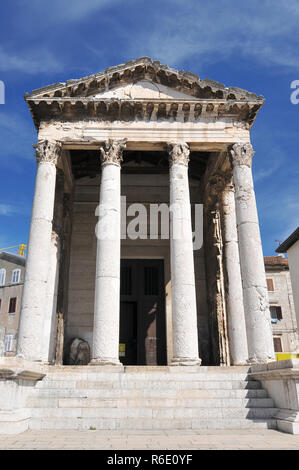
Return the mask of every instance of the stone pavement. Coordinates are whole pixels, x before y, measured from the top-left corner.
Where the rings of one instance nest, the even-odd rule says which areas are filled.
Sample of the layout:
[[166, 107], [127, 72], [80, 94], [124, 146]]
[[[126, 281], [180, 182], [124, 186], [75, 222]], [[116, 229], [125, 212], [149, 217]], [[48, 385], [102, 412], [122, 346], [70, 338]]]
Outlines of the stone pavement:
[[79, 431], [70, 430], [60, 431], [35, 431], [31, 430], [17, 435], [0, 435], [0, 450], [7, 450], [104, 450], [229, 450], [253, 450], [257, 449], [274, 450], [278, 449], [289, 450], [299, 450], [299, 435], [286, 434], [273, 430], [224, 430], [198, 431], [194, 430], [170, 431], [102, 431], [93, 430]]

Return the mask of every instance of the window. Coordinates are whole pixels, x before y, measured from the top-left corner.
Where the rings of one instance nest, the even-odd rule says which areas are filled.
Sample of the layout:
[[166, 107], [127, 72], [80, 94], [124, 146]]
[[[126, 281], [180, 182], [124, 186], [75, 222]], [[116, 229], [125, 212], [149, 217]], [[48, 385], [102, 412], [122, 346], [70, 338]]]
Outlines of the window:
[[14, 335], [10, 334], [9, 334], [5, 336], [5, 352], [12, 352], [13, 350], [13, 345]]
[[280, 337], [275, 337], [273, 338], [274, 346], [274, 351], [277, 352], [283, 352], [282, 349], [282, 342]]
[[12, 278], [12, 284], [16, 284], [20, 282], [20, 278], [21, 270], [19, 269], [15, 269], [14, 271], [13, 269]]
[[4, 286], [5, 285], [6, 271], [5, 269], [0, 269], [0, 286]]
[[281, 306], [270, 306], [270, 310], [271, 318], [272, 323], [276, 323], [281, 320], [282, 320], [282, 311]]
[[16, 311], [16, 304], [17, 298], [15, 297], [11, 298], [10, 297], [9, 308], [9, 312], [7, 313], [15, 313]]
[[271, 278], [267, 279], [267, 287], [268, 291], [274, 291], [274, 284], [273, 279], [269, 279]]

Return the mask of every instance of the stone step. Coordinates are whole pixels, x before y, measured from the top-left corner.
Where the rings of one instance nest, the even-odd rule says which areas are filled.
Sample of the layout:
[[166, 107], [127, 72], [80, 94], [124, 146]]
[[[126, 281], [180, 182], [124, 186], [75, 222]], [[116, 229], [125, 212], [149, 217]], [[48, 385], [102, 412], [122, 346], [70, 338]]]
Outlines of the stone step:
[[209, 390], [205, 389], [161, 389], [105, 389], [48, 389], [35, 389], [31, 395], [32, 397], [49, 398], [134, 398], [215, 398], [268, 398], [267, 392], [263, 389], [238, 389], [234, 390], [230, 389], [213, 389]]
[[273, 418], [278, 409], [274, 408], [242, 408], [238, 407], [234, 408], [185, 408], [181, 407], [173, 408], [151, 408], [143, 407], [131, 408], [118, 408], [31, 408], [31, 414], [32, 418], [69, 418], [80, 419], [87, 418], [128, 419], [136, 418], [137, 419], [177, 419], [184, 418], [189, 419], [194, 418], [217, 419], [231, 418], [248, 419], [268, 419]]
[[50, 408], [120, 408], [124, 407], [133, 409], [140, 408], [174, 408], [178, 407], [191, 408], [229, 408], [231, 407], [236, 408], [240, 407], [247, 408], [251, 408], [274, 407], [273, 400], [270, 398], [198, 398], [122, 398], [115, 399], [107, 398], [53, 398], [29, 397], [27, 400], [27, 407]]
[[206, 373], [159, 373], [123, 373], [119, 374], [113, 373], [74, 373], [65, 373], [49, 373], [43, 381], [97, 381], [121, 383], [145, 381], [145, 382], [154, 381], [160, 381], [173, 382], [182, 381], [187, 382], [209, 380], [209, 381], [246, 380], [248, 379], [248, 373], [212, 373], [214, 372]]
[[76, 418], [32, 418], [29, 423], [29, 428], [35, 430], [45, 429], [49, 430], [54, 429], [68, 429], [111, 430], [115, 429], [134, 430], [142, 430], [159, 429], [164, 430], [197, 429], [201, 430], [208, 429], [254, 429], [276, 429], [276, 420], [271, 418], [267, 419], [253, 419], [237, 418], [212, 418], [208, 419], [204, 418], [178, 419], [155, 419], [147, 418], [140, 420], [140, 418], [110, 419], [112, 418], [84, 418], [80, 419]]
[[116, 389], [130, 390], [137, 389], [149, 389], [153, 390], [170, 389], [176, 390], [185, 389], [206, 389], [210, 390], [215, 389], [227, 390], [246, 389], [262, 389], [260, 382], [252, 380], [244, 381], [246, 380], [202, 380], [186, 381], [182, 380], [174, 381], [141, 380], [121, 381], [123, 382], [115, 381], [69, 380], [47, 380], [38, 381], [35, 387], [37, 389], [109, 389], [107, 390]]
[[142, 374], [149, 375], [180, 375], [178, 374], [189, 375], [216, 374], [218, 375], [229, 374], [246, 374], [250, 372], [250, 366], [139, 366], [94, 366], [96, 365], [88, 366], [56, 366], [50, 365], [47, 371], [47, 375], [55, 375], [60, 376], [79, 374], [97, 374], [114, 376], [112, 375], [133, 375], [138, 376]]

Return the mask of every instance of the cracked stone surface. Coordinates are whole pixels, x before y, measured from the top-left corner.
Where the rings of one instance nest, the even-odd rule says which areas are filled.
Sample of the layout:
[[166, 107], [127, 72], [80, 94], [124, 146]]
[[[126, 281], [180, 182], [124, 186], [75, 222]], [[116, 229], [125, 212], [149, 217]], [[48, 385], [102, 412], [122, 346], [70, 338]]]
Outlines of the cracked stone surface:
[[42, 360], [42, 347], [40, 339], [43, 334], [43, 324], [44, 302], [46, 297], [46, 293], [50, 259], [52, 234], [52, 222], [54, 209], [54, 205], [56, 181], [56, 164], [60, 155], [60, 151], [61, 147], [54, 142], [42, 141], [37, 145], [37, 160], [38, 164], [31, 222], [29, 240], [29, 245], [26, 263], [26, 268], [23, 292], [18, 339], [18, 354], [30, 360]]
[[240, 144], [235, 144], [231, 151], [235, 189], [236, 218], [237, 222], [241, 268], [243, 288], [244, 305], [248, 344], [249, 360], [252, 362], [267, 362], [275, 358], [273, 342], [265, 271], [263, 255], [253, 183], [251, 167], [251, 163], [253, 152], [250, 143], [243, 146]]
[[171, 236], [170, 244], [171, 250], [172, 303], [173, 321], [173, 346], [174, 356], [173, 363], [181, 364], [200, 363], [198, 351], [197, 314], [194, 269], [190, 201], [188, 174], [188, 170], [189, 150], [186, 144], [169, 144], [168, 149], [170, 153], [170, 203], [173, 209], [171, 218], [172, 232], [174, 235], [174, 228], [180, 226], [181, 230], [180, 229], [177, 237]]
[[92, 363], [119, 364], [119, 313], [120, 291], [120, 228], [121, 224], [120, 197], [120, 164], [122, 157], [122, 151], [125, 145], [125, 141], [108, 141], [101, 150], [102, 172], [100, 191], [100, 200], [99, 221], [96, 229], [98, 237], [97, 244], [97, 251], [95, 297]]
[[234, 187], [230, 181], [222, 193], [222, 202], [224, 234], [224, 253], [227, 276], [227, 293], [226, 297], [227, 305], [228, 328], [230, 352], [231, 360], [234, 365], [242, 364], [246, 364], [248, 357], [248, 351], [243, 296], [242, 282], [239, 255], [238, 239], [235, 210]]

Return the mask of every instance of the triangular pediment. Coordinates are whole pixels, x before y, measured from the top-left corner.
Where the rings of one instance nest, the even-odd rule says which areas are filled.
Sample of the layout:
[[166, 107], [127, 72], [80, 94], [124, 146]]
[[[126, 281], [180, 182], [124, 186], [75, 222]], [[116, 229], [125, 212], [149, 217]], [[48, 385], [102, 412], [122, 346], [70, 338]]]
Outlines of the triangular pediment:
[[[258, 111], [264, 102], [263, 97], [235, 87], [229, 87], [209, 79], [201, 79], [195, 74], [172, 68], [146, 57], [109, 68], [102, 72], [78, 79], [73, 79], [63, 83], [58, 83], [35, 90], [25, 96], [37, 129], [41, 120], [54, 118], [61, 119], [75, 115], [108, 119], [126, 120], [135, 119], [150, 119], [152, 114], [158, 119], [176, 119], [177, 114], [181, 112], [184, 120], [188, 120], [190, 116], [191, 102], [195, 120], [207, 113], [209, 118], [213, 112], [213, 117], [232, 116], [252, 124]], [[143, 110], [141, 100], [148, 102], [149, 107]], [[152, 112], [154, 106], [162, 107]], [[151, 103], [160, 100], [162, 103]]]
[[263, 101], [262, 97], [239, 88], [231, 87], [227, 88], [221, 83], [208, 79], [201, 79], [194, 73], [176, 70], [151, 59], [146, 57], [113, 67], [109, 67], [103, 72], [95, 74], [79, 79], [69, 80], [64, 83], [58, 83], [41, 88], [33, 91], [30, 95], [26, 94], [26, 99], [59, 98], [86, 98], [94, 96], [110, 97], [110, 92], [114, 92], [117, 94], [128, 91], [134, 87], [134, 92], [142, 93], [157, 92], [161, 99], [163, 94], [167, 97], [174, 97], [178, 98], [183, 95], [197, 99], [219, 99], [253, 101], [251, 100]]

